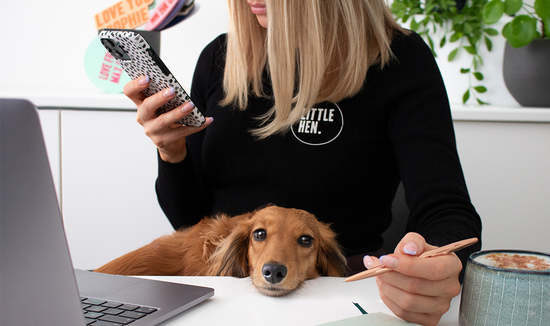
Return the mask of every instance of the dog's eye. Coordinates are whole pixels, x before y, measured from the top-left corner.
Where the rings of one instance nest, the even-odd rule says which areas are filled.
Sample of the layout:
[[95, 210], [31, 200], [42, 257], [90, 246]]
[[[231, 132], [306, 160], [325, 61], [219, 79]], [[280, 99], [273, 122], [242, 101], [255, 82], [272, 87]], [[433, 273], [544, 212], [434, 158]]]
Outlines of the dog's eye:
[[253, 232], [253, 236], [256, 241], [262, 241], [266, 239], [267, 235], [267, 234], [266, 230], [262, 229], [258, 229]]
[[311, 246], [313, 242], [313, 237], [307, 235], [303, 235], [299, 237], [298, 242], [301, 246], [306, 247], [306, 248]]

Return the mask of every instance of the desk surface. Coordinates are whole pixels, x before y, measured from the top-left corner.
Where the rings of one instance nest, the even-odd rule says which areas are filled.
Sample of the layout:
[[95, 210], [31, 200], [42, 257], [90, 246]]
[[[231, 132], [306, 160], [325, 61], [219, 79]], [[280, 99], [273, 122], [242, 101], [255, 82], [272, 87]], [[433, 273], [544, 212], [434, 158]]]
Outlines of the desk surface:
[[[393, 315], [380, 299], [374, 278], [348, 283], [343, 282], [343, 278], [329, 277], [322, 277], [307, 281], [302, 288], [287, 296], [281, 297], [270, 297], [259, 294], [250, 282], [249, 278], [242, 279], [231, 277], [146, 277], [152, 279], [210, 287], [215, 288], [215, 296], [163, 323], [162, 326], [192, 325], [274, 325], [278, 326], [285, 325], [316, 325], [342, 319], [359, 316], [360, 312], [351, 302], [357, 302], [368, 312], [381, 312]], [[451, 308], [443, 317], [439, 325], [448, 326], [458, 326], [458, 308], [460, 300], [460, 295], [453, 299]]]

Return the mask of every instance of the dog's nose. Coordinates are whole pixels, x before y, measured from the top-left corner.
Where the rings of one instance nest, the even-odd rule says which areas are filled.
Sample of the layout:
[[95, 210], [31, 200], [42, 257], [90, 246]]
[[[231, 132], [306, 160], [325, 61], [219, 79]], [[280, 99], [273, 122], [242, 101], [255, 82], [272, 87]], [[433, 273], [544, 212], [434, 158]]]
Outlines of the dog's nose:
[[262, 273], [264, 277], [264, 278], [267, 282], [275, 284], [280, 282], [285, 278], [287, 274], [287, 270], [286, 266], [278, 264], [268, 264], [270, 263], [266, 264], [262, 267]]

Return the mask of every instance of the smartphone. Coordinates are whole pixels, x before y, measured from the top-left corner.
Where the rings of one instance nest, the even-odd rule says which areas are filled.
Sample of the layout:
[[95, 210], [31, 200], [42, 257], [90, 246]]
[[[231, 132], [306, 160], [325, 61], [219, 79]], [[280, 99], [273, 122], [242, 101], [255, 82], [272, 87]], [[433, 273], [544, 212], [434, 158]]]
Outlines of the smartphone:
[[[143, 91], [147, 97], [155, 94], [171, 86], [175, 92], [175, 97], [157, 110], [157, 116], [174, 109], [191, 100], [189, 95], [179, 83], [144, 37], [134, 30], [108, 29], [103, 29], [99, 34], [99, 39], [116, 61], [133, 80], [144, 76], [148, 76], [150, 81], [148, 88]], [[191, 113], [179, 121], [179, 124], [198, 127], [204, 125], [205, 119], [199, 110], [195, 107]]]

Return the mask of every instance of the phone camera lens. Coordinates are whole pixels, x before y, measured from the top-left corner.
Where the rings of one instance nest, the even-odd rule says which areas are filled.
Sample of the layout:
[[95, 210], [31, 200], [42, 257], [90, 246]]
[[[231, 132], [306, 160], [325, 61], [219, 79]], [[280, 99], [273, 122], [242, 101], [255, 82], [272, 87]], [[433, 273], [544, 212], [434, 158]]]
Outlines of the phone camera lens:
[[112, 50], [115, 46], [114, 42], [109, 39], [101, 39], [101, 41], [105, 47], [109, 49], [110, 50]]
[[131, 59], [124, 49], [120, 43], [107, 38], [105, 38], [99, 39], [112, 56], [120, 60], [129, 60]]
[[120, 50], [116, 49], [112, 52], [112, 54], [113, 56], [119, 59], [123, 59], [124, 57], [124, 53], [121, 53]]

